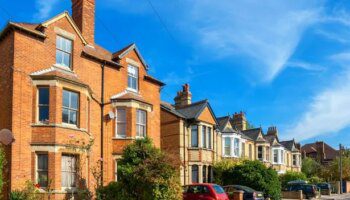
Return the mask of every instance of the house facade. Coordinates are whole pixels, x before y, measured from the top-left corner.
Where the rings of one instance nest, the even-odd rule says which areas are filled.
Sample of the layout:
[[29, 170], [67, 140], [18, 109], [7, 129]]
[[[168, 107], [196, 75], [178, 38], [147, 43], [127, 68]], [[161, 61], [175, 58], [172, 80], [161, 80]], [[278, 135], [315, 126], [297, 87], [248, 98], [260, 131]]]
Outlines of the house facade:
[[180, 172], [181, 182], [183, 185], [200, 182], [199, 183], [211, 182], [213, 179], [213, 172], [212, 167], [216, 161], [220, 159], [221, 145], [219, 132], [217, 130], [217, 123], [215, 115], [207, 100], [192, 102], [192, 95], [189, 89], [189, 84], [184, 84], [182, 91], [178, 92], [175, 98], [175, 104], [173, 105], [162, 101], [161, 108], [161, 146], [162, 150], [179, 158], [182, 164], [179, 168]]
[[53, 190], [54, 199], [61, 199], [66, 197], [78, 187], [94, 188], [97, 181], [91, 171], [92, 167], [102, 169], [102, 178], [104, 185], [117, 179], [116, 172], [118, 160], [124, 147], [137, 138], [150, 137], [154, 142], [155, 146], [160, 147], [160, 89], [164, 84], [160, 81], [148, 75], [148, 66], [134, 43], [114, 53], [107, 50], [95, 43], [95, 0], [72, 0], [72, 17], [68, 12], [64, 12], [44, 22], [36, 24], [9, 22], [0, 35], [0, 95], [0, 129], [10, 129], [15, 139], [12, 145], [5, 147], [7, 163], [5, 177], [8, 181], [4, 192], [21, 189], [28, 180], [39, 184], [42, 189], [49, 187]]
[[232, 116], [226, 116], [218, 118], [217, 117], [218, 125], [222, 141], [222, 153], [221, 155], [222, 159], [237, 159], [258, 160], [264, 163], [267, 167], [271, 167], [276, 170], [280, 175], [288, 171], [301, 171], [301, 155], [300, 150], [294, 140], [286, 141], [280, 141], [278, 135], [278, 131], [276, 127], [269, 127], [267, 133], [264, 135], [262, 128], [247, 128], [247, 122], [244, 112], [236, 113]]

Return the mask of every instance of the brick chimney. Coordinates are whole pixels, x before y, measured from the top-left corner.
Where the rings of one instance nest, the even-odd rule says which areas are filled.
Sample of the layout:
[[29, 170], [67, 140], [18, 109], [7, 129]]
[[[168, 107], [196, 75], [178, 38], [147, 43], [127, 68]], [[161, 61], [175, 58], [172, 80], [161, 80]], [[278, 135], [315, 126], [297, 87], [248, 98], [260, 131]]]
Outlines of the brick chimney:
[[176, 108], [177, 107], [185, 106], [191, 104], [192, 96], [191, 92], [189, 90], [189, 83], [188, 85], [187, 83], [182, 86], [182, 91], [180, 91], [178, 92], [176, 97], [174, 99]]
[[243, 131], [241, 130], [246, 130], [247, 128], [247, 122], [246, 117], [244, 112], [240, 111], [239, 113], [235, 113], [233, 116], [233, 120], [232, 123], [233, 127], [237, 129]]
[[72, 0], [72, 15], [73, 19], [82, 33], [83, 36], [87, 41], [90, 45], [94, 45], [95, 22], [95, 0]]
[[267, 135], [272, 135], [278, 137], [278, 130], [276, 126], [273, 126], [268, 128]]
[[317, 141], [316, 144], [317, 155], [317, 159], [321, 162], [323, 162], [325, 158], [325, 147], [324, 142], [320, 141]]

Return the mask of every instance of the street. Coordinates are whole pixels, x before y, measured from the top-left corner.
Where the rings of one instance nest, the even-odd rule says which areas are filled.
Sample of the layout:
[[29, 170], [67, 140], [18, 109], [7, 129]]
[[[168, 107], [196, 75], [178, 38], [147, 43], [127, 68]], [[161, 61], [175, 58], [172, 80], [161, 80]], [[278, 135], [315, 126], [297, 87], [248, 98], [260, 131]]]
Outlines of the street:
[[350, 200], [350, 193], [345, 193], [347, 194], [342, 194], [340, 195], [336, 194], [329, 196], [325, 196], [324, 194], [321, 198], [321, 199], [328, 200], [334, 200], [332, 199], [336, 200], [338, 199], [341, 200], [339, 199], [346, 200], [344, 199], [349, 200]]

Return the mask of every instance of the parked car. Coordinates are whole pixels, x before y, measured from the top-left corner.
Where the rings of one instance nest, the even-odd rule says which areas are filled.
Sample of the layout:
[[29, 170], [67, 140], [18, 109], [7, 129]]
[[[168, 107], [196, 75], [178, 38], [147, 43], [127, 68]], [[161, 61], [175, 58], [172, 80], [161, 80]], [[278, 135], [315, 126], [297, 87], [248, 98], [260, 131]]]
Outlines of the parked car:
[[196, 184], [188, 185], [183, 187], [183, 200], [229, 200], [228, 196], [227, 195], [222, 187], [216, 184], [202, 183], [204, 184]]
[[287, 187], [287, 191], [297, 191], [302, 190], [305, 197], [309, 199], [312, 198], [317, 198], [318, 196], [318, 191], [316, 185], [300, 183], [301, 184], [289, 184]]
[[243, 191], [243, 200], [262, 200], [264, 199], [264, 195], [263, 192], [260, 192], [253, 189], [249, 187], [240, 185], [230, 185], [228, 186], [224, 186], [224, 189], [225, 191], [228, 195], [230, 200], [233, 200], [233, 193], [238, 190]]
[[323, 190], [332, 190], [332, 188], [331, 184], [327, 183], [319, 183], [316, 185], [318, 189]]

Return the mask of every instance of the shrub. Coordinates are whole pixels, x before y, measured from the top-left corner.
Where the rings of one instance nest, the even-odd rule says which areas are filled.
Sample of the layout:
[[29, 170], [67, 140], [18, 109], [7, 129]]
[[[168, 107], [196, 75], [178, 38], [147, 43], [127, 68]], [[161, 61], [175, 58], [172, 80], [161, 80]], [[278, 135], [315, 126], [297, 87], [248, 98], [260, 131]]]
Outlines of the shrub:
[[324, 181], [322, 179], [316, 176], [312, 176], [314, 177], [311, 177], [307, 179], [310, 184], [316, 184], [321, 183]]
[[9, 198], [9, 200], [26, 200], [26, 195], [23, 191], [15, 190], [11, 192]]
[[97, 189], [98, 198], [102, 200], [108, 199], [149, 200], [177, 200], [182, 198], [182, 194], [178, 168], [180, 164], [177, 159], [175, 159], [166, 154], [162, 153], [159, 149], [155, 148], [151, 140], [147, 138], [146, 139], [138, 140], [126, 147], [123, 152], [122, 158], [118, 163], [118, 182], [109, 184], [108, 186]]
[[315, 160], [311, 158], [304, 158], [302, 162], [302, 166], [301, 171], [309, 178], [313, 176], [318, 176], [320, 173], [322, 169], [322, 167], [320, 163], [319, 163]]
[[26, 181], [25, 186], [22, 190], [18, 190], [12, 191], [9, 195], [9, 199], [12, 200], [37, 200], [42, 199], [42, 195], [39, 192], [35, 184], [34, 184], [30, 181]]
[[223, 181], [224, 177], [223, 174], [227, 171], [231, 169], [235, 166], [242, 163], [242, 161], [240, 160], [225, 159], [223, 160], [218, 162], [214, 164], [213, 168], [214, 176], [214, 181], [216, 184], [223, 185]]
[[302, 180], [306, 181], [307, 179], [307, 178], [305, 174], [301, 172], [296, 172], [288, 171], [284, 174], [280, 175], [280, 177], [279, 178], [283, 189], [284, 188], [286, 187], [288, 182], [298, 180]]
[[259, 161], [252, 161], [246, 160], [241, 164], [234, 167], [228, 170], [223, 173], [223, 178], [224, 176], [223, 183], [224, 185], [237, 184], [247, 186], [259, 191], [263, 192], [270, 197], [275, 200], [280, 199], [281, 195], [281, 185], [278, 176], [277, 172], [271, 168], [267, 168], [264, 164]]

